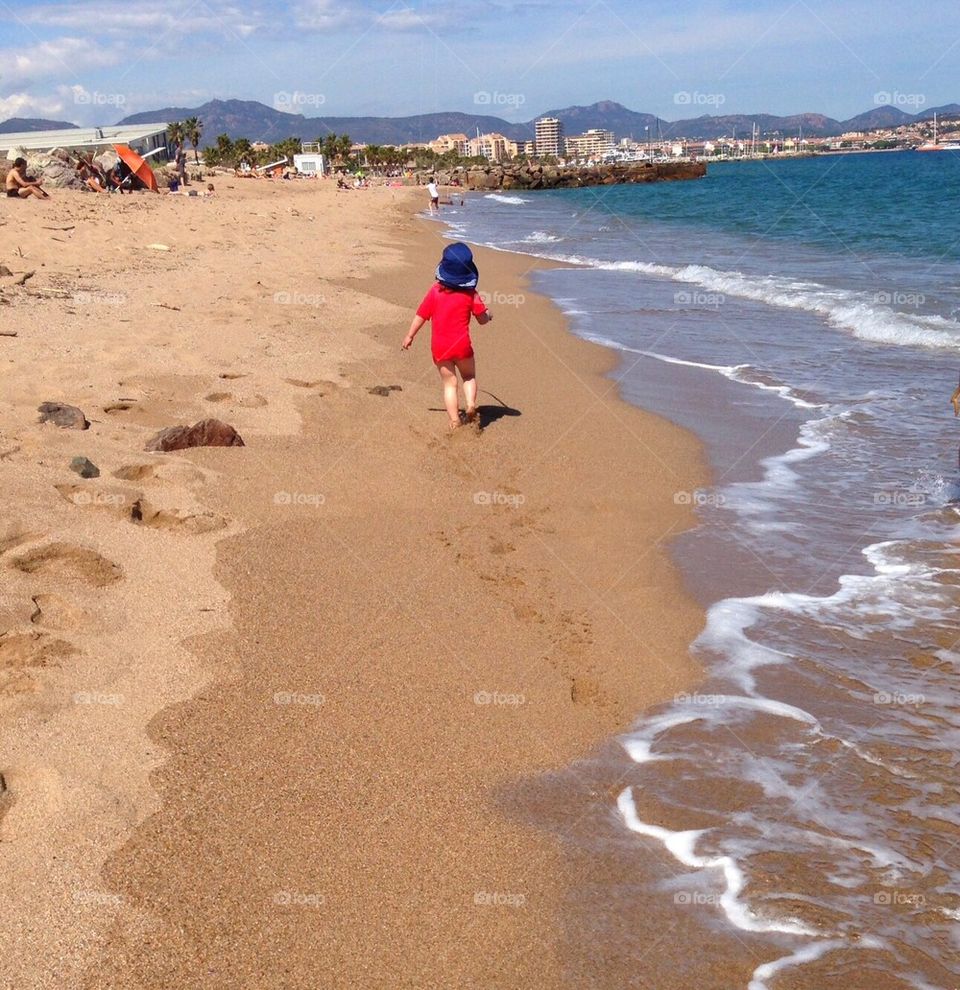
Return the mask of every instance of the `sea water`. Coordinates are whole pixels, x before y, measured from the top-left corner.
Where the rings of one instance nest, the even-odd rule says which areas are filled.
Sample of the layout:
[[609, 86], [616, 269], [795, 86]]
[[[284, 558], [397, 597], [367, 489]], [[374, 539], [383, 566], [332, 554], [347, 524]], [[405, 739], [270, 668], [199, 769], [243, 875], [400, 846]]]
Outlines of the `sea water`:
[[[703, 683], [640, 717], [622, 741], [624, 781], [610, 805], [623, 831], [664, 864], [650, 895], [674, 911], [683, 905], [689, 925], [751, 955], [749, 988], [860, 986], [919, 988], [960, 986], [960, 808], [957, 781], [960, 722], [958, 427], [948, 401], [960, 369], [960, 155], [899, 153], [715, 164], [702, 181], [575, 190], [477, 195], [443, 217], [455, 237], [564, 264], [532, 273], [534, 287], [558, 300], [578, 334], [620, 352], [616, 377], [625, 398], [691, 429], [703, 439], [715, 475], [711, 488], [673, 496], [696, 506], [700, 524], [672, 546], [688, 584], [706, 608], [706, 627], [692, 647], [705, 669]], [[689, 986], [723, 986], [705, 960], [687, 964]], [[523, 333], [522, 299], [504, 297], [503, 322]], [[649, 958], [637, 966], [645, 986], [668, 986]], [[481, 284], [497, 310], [497, 286]]]

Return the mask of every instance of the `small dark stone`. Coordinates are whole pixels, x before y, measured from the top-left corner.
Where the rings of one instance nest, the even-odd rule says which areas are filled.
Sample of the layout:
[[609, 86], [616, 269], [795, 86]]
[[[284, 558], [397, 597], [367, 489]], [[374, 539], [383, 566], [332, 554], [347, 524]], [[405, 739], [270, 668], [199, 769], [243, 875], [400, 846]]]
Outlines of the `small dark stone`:
[[61, 428], [87, 430], [90, 425], [80, 408], [65, 404], [53, 402], [44, 402], [37, 408], [41, 414], [40, 423], [50, 422]]
[[387, 387], [389, 391], [403, 391], [402, 386], [394, 384]]
[[391, 391], [390, 387], [379, 385], [373, 387], [368, 390], [369, 394], [380, 396], [389, 396]]
[[86, 457], [78, 456], [73, 458], [70, 464], [70, 469], [85, 479], [95, 478], [100, 476], [100, 471], [98, 467]]

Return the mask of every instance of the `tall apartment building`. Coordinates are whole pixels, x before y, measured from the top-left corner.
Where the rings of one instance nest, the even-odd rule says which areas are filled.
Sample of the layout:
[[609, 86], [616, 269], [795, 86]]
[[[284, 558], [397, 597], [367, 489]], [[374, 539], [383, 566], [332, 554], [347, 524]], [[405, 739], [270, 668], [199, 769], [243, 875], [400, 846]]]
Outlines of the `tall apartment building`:
[[541, 156], [549, 155], [559, 157], [564, 155], [563, 124], [558, 118], [546, 117], [537, 120], [535, 124], [535, 139], [536, 155]]

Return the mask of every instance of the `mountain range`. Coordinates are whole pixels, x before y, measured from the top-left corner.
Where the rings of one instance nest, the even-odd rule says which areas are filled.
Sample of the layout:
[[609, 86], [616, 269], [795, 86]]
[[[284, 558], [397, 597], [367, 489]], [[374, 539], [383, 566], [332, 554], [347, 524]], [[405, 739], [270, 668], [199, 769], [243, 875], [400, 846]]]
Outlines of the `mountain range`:
[[[167, 122], [195, 116], [201, 119], [207, 143], [223, 132], [233, 139], [241, 137], [272, 143], [291, 136], [310, 141], [330, 133], [347, 134], [357, 143], [400, 144], [429, 141], [444, 133], [500, 132], [515, 141], [533, 138], [535, 118], [524, 122], [512, 122], [486, 114], [444, 112], [402, 117], [311, 117], [279, 110], [256, 101], [212, 100], [196, 108], [168, 107], [127, 116], [117, 124]], [[651, 114], [635, 112], [614, 101], [603, 101], [590, 105], [551, 110], [537, 116], [555, 116], [563, 122], [565, 132], [573, 135], [594, 127], [613, 131], [617, 138], [653, 139], [657, 137], [705, 140], [735, 135], [747, 138], [756, 124], [761, 134], [803, 135], [810, 138], [836, 136], [848, 131], [862, 131], [904, 125], [931, 119], [934, 113], [944, 117], [960, 118], [960, 104], [955, 103], [911, 114], [887, 103], [843, 121], [814, 113], [780, 116], [765, 114], [704, 115], [671, 122]], [[0, 124], [0, 132], [75, 127], [74, 123], [14, 118]]]

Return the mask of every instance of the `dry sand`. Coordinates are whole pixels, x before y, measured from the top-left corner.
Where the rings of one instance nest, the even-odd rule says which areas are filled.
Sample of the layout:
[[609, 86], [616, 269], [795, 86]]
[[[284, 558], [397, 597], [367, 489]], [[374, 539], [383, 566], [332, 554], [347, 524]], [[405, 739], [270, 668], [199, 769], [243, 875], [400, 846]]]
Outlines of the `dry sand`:
[[[609, 354], [568, 334], [558, 310], [524, 286], [526, 259], [480, 250], [481, 288], [518, 303], [494, 308], [495, 322], [474, 332], [485, 428], [448, 435], [425, 331], [408, 354], [398, 348], [412, 311], [429, 284], [441, 245], [438, 229], [414, 217], [423, 195], [381, 188], [338, 194], [325, 184], [220, 181], [214, 198], [70, 196], [4, 208], [0, 263], [35, 274], [23, 287], [1, 278], [0, 328], [3, 376], [0, 466], [7, 495], [0, 532], [3, 634], [0, 639], [0, 769], [8, 783], [0, 826], [7, 892], [0, 910], [0, 954], [17, 987], [624, 986], [596, 952], [571, 952], [570, 900], [579, 885], [612, 869], [575, 853], [517, 808], [518, 781], [567, 764], [619, 730], [646, 704], [684, 688], [694, 674], [685, 649], [702, 622], [667, 559], [665, 542], [692, 519], [673, 494], [694, 489], [705, 473], [692, 437], [618, 400]], [[145, 455], [143, 445], [156, 429], [213, 415], [242, 433], [246, 447]], [[79, 404], [93, 424], [84, 433], [37, 425], [36, 405], [48, 400]], [[83, 481], [67, 469], [78, 453], [100, 465], [101, 478]], [[607, 790], [590, 798], [599, 807], [613, 802]], [[563, 821], [562, 792], [549, 815]]]

